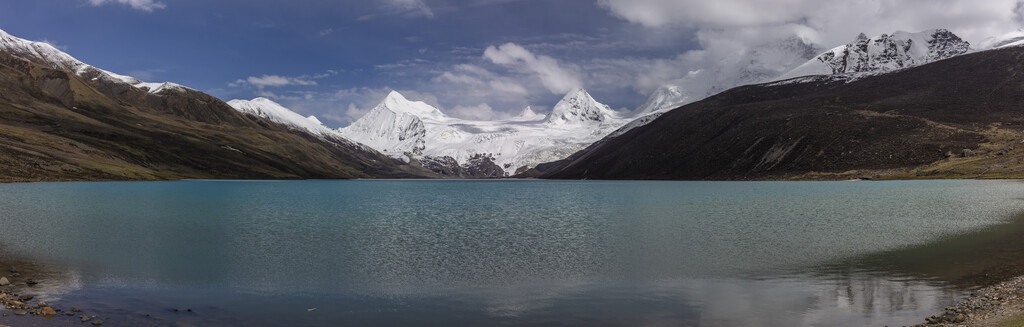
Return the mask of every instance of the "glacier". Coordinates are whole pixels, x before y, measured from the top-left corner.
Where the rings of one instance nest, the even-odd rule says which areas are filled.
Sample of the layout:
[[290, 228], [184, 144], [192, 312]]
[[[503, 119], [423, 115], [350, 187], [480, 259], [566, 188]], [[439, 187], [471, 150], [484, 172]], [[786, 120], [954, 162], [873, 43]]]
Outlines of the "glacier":
[[388, 155], [408, 161], [412, 160], [465, 165], [484, 159], [501, 168], [501, 176], [510, 176], [522, 172], [539, 164], [562, 159], [602, 138], [632, 119], [596, 101], [586, 90], [581, 88], [570, 91], [556, 104], [549, 115], [538, 114], [528, 107], [518, 116], [506, 120], [482, 121], [450, 117], [431, 105], [418, 101], [410, 101], [397, 91], [391, 91], [384, 100], [365, 115], [348, 126], [337, 130], [344, 137], [366, 145]]

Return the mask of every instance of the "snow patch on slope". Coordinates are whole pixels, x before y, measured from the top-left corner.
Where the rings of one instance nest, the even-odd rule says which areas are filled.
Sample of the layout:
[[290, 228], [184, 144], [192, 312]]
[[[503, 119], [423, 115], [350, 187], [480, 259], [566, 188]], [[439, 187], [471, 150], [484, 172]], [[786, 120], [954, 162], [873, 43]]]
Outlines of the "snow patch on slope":
[[161, 83], [147, 83], [130, 76], [120, 75], [91, 66], [80, 61], [47, 43], [30, 41], [16, 37], [0, 29], [0, 51], [4, 51], [30, 61], [57, 69], [70, 71], [81, 77], [95, 80], [102, 79], [107, 81], [127, 84], [154, 94], [167, 90], [182, 90], [187, 88], [181, 85], [169, 82]]
[[252, 100], [245, 100], [235, 99], [227, 102], [231, 107], [240, 112], [257, 116], [279, 123], [303, 129], [314, 135], [332, 136], [336, 135], [335, 131], [325, 126], [314, 116], [305, 117], [267, 98], [260, 97]]

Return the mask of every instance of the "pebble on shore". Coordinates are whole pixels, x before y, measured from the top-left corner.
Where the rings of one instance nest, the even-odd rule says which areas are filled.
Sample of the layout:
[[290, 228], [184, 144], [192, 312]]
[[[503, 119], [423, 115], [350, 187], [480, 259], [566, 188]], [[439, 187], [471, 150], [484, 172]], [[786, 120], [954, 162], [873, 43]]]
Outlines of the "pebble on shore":
[[915, 325], [915, 327], [946, 326], [1000, 326], [1004, 322], [1024, 316], [1024, 275], [1001, 283], [974, 291], [969, 297], [952, 307], [946, 308], [943, 314], [926, 318], [926, 323]]

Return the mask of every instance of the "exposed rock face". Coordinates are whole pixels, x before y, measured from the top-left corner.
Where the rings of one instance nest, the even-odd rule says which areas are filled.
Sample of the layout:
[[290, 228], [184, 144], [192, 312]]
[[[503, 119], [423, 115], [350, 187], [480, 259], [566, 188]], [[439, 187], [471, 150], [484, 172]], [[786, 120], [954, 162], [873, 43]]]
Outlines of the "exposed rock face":
[[871, 38], [865, 38], [862, 33], [855, 42], [834, 48], [821, 54], [804, 64], [781, 76], [778, 80], [810, 75], [818, 75], [860, 73], [882, 73], [924, 64], [965, 54], [970, 50], [970, 44], [946, 29], [934, 29], [917, 33], [897, 32], [890, 34], [884, 34]]

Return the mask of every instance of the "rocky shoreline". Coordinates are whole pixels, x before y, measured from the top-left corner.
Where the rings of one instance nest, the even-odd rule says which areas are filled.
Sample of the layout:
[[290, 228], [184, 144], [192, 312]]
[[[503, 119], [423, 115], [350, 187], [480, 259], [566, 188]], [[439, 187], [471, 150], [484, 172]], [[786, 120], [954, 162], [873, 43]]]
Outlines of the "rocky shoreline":
[[1024, 326], [1024, 276], [1019, 276], [1003, 282], [976, 290], [955, 306], [946, 308], [943, 313], [926, 318], [924, 323], [913, 326], [916, 327], [945, 326], [978, 326], [983, 327]]
[[[66, 326], [83, 325], [100, 326], [104, 324], [104, 319], [86, 313], [79, 307], [63, 308], [54, 303], [48, 303], [37, 298], [36, 286], [46, 282], [45, 272], [29, 264], [22, 264], [14, 265], [9, 263], [0, 265], [0, 267], [8, 267], [0, 271], [0, 312], [0, 327], [7, 327], [9, 323], [18, 326]], [[33, 276], [43, 276], [43, 279], [34, 279]]]
[[[5, 276], [0, 276], [0, 304], [10, 312], [4, 312], [1, 316], [5, 318], [12, 316], [38, 316], [47, 319], [51, 319], [59, 316], [74, 317], [83, 323], [88, 323], [95, 327], [103, 324], [103, 320], [96, 317], [83, 314], [81, 309], [75, 308], [65, 310], [41, 300], [34, 301], [36, 296], [32, 294], [32, 288], [40, 283], [30, 278], [24, 277], [16, 268], [10, 268]], [[6, 326], [1, 323], [6, 319], [0, 320], [0, 326]]]

